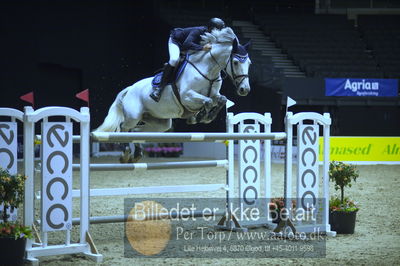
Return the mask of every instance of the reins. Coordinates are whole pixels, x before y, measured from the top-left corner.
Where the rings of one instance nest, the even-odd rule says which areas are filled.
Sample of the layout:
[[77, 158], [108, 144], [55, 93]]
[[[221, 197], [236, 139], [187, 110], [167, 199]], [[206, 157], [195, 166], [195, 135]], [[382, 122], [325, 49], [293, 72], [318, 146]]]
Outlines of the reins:
[[[221, 80], [219, 74], [215, 79], [211, 79], [209, 78], [203, 73], [201, 71], [195, 64], [188, 59], [187, 58], [187, 62], [195, 68], [198, 73], [210, 83], [208, 91], [207, 97], [210, 97], [212, 86], [215, 81], [219, 81], [225, 79], [228, 75], [226, 70], [230, 60], [230, 66], [232, 75], [231, 79], [235, 85], [237, 89], [249, 75], [247, 74], [236, 75], [234, 71], [233, 64], [233, 57], [237, 57], [239, 61], [246, 60], [248, 56], [242, 56], [234, 54], [231, 54], [229, 59], [225, 67], [222, 67], [210, 50], [209, 52], [211, 57], [225, 75]], [[240, 82], [235, 81], [239, 78], [241, 78]]]
[[[210, 97], [212, 86], [215, 81], [219, 81], [220, 75], [218, 75], [215, 79], [211, 79], [209, 78], [204, 74], [201, 71], [195, 64], [188, 59], [187, 58], [187, 62], [195, 68], [200, 75], [208, 81], [209, 81], [209, 86], [208, 90], [207, 97]], [[215, 59], [212, 55], [211, 50], [210, 52], [211, 56], [215, 61]], [[217, 61], [216, 61], [219, 66], [220, 66]]]
[[[225, 79], [227, 75], [229, 76], [233, 82], [236, 88], [238, 88], [249, 75], [247, 74], [236, 75], [234, 71], [233, 62], [233, 57], [237, 58], [240, 62], [247, 60], [248, 56], [243, 56], [236, 54], [231, 53], [230, 57], [225, 66], [225, 67], [222, 66], [214, 56], [210, 50], [209, 52], [211, 57], [216, 64], [217, 64], [220, 69], [216, 78], [211, 79], [198, 68], [194, 63], [190, 61], [188, 56], [185, 60], [202, 76], [202, 77], [208, 81], [209, 81], [209, 85], [208, 92], [206, 96], [210, 97], [212, 89], [214, 82], [219, 81]], [[187, 109], [187, 107], [183, 106], [183, 105], [180, 98], [179, 91], [179, 90], [174, 82], [173, 85], [173, 90], [178, 100], [183, 107]], [[228, 75], [227, 70], [229, 62], [230, 60], [230, 65], [232, 76]], [[224, 73], [225, 75], [221, 78], [220, 72]], [[242, 79], [238, 82], [236, 80], [240, 78]]]

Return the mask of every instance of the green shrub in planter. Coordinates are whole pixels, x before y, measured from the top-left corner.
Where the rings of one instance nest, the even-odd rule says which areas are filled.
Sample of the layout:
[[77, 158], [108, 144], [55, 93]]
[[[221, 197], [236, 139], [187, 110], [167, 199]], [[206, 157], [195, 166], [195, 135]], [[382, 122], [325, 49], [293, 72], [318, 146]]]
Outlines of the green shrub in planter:
[[0, 258], [0, 265], [21, 265], [23, 262], [26, 238], [32, 238], [32, 233], [31, 228], [23, 225], [17, 221], [13, 222], [8, 222], [9, 216], [7, 212], [8, 207], [12, 210], [19, 207], [24, 199], [24, 185], [26, 177], [22, 175], [12, 175], [6, 170], [0, 168], [0, 202], [3, 206], [3, 210], [0, 211], [3, 222], [0, 225], [0, 248], [2, 255]]
[[354, 233], [356, 214], [359, 209], [357, 203], [347, 197], [344, 196], [344, 188], [352, 186], [351, 182], [356, 180], [359, 176], [359, 173], [355, 165], [347, 164], [341, 162], [331, 161], [329, 168], [329, 177], [331, 181], [334, 181], [335, 186], [335, 190], [340, 190], [340, 197], [332, 197], [329, 204], [329, 220], [333, 231], [344, 234], [350, 234]]

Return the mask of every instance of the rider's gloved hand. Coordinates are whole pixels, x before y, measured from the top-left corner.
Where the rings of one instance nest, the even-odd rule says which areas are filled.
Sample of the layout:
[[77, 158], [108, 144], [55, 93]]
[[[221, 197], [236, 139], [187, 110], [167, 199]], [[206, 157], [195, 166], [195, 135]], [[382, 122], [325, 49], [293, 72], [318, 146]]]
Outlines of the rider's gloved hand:
[[203, 48], [204, 51], [210, 51], [212, 47], [212, 45], [208, 43], [204, 45]]

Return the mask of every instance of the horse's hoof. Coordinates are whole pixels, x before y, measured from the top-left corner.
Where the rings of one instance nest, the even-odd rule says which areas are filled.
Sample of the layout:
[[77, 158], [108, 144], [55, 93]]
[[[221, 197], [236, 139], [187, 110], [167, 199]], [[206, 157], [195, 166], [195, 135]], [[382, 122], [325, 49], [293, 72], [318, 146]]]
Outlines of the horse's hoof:
[[143, 156], [141, 155], [136, 157], [130, 156], [129, 161], [129, 163], [135, 163], [142, 159]]
[[124, 152], [122, 154], [119, 159], [120, 163], [128, 163], [129, 161], [129, 159], [131, 152], [129, 148], [126, 148]]
[[201, 123], [206, 124], [208, 124], [212, 122], [214, 120], [210, 120], [206, 119], [207, 120], [202, 120]]
[[227, 99], [224, 95], [222, 98], [221, 96], [218, 100], [218, 105], [225, 105], [227, 101]]
[[127, 158], [123, 156], [122, 155], [119, 159], [119, 162], [122, 163], [128, 163], [129, 162], [129, 158]]
[[195, 116], [193, 116], [189, 117], [186, 121], [186, 124], [191, 125], [198, 123], [197, 122], [197, 120]]
[[215, 105], [213, 101], [211, 100], [207, 101], [206, 102], [204, 105], [205, 112], [208, 113]]

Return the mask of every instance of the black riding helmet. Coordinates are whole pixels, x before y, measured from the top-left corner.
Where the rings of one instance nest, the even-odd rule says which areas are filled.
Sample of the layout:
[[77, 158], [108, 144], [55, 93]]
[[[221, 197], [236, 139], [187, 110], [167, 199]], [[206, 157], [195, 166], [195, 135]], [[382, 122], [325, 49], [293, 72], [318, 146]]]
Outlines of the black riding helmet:
[[218, 18], [211, 18], [209, 21], [208, 25], [208, 29], [211, 31], [213, 28], [217, 28], [218, 30], [222, 30], [220, 29], [225, 28], [225, 23], [222, 19]]

